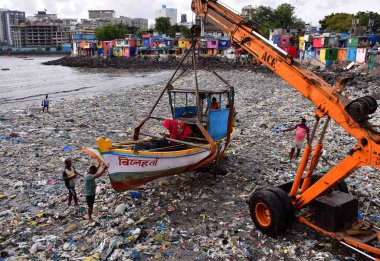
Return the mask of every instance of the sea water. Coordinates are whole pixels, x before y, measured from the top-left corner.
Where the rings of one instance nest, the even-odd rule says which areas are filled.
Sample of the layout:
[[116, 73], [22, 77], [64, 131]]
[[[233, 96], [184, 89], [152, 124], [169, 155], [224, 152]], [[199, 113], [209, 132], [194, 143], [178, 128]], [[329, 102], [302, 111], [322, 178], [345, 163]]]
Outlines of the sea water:
[[[16, 108], [29, 105], [39, 106], [47, 93], [53, 107], [54, 102], [67, 98], [83, 98], [95, 95], [99, 95], [154, 83], [165, 82], [169, 79], [173, 72], [173, 70], [146, 72], [131, 72], [125, 69], [101, 68], [103, 69], [79, 68], [75, 68], [60, 66], [44, 65], [41, 63], [51, 60], [58, 59], [61, 57], [43, 56], [29, 56], [25, 58], [22, 56], [0, 56], [0, 110], [11, 108]], [[9, 70], [1, 70], [1, 69], [9, 68]]]

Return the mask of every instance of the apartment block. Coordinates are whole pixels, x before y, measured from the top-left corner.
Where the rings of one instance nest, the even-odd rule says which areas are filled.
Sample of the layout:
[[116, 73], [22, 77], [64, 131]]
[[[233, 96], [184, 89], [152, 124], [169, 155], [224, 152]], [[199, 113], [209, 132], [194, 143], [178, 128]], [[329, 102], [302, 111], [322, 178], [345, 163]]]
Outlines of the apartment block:
[[89, 14], [89, 19], [110, 19], [115, 18], [115, 11], [113, 10], [88, 10]]
[[142, 29], [148, 29], [148, 19], [142, 18], [133, 18], [132, 21], [132, 26], [135, 27]]
[[162, 5], [161, 9], [157, 10], [156, 10], [155, 14], [155, 18], [164, 17], [169, 17], [170, 19], [171, 24], [173, 25], [177, 24], [177, 9], [173, 8], [167, 8], [166, 5]]
[[24, 22], [25, 22], [25, 12], [17, 11], [13, 11], [5, 9], [0, 9], [0, 44], [10, 45], [10, 46], [14, 45], [14, 42], [12, 36], [12, 31], [11, 27], [15, 25], [18, 25]]
[[111, 23], [116, 24], [122, 24], [129, 27], [132, 26], [132, 18], [128, 17], [120, 16], [119, 18], [115, 18], [111, 19]]
[[16, 26], [12, 26], [13, 36], [14, 42], [14, 46], [19, 47], [54, 47], [66, 43], [70, 43], [70, 28], [61, 23], [51, 22], [49, 23], [39, 22], [38, 21], [34, 23], [24, 23]]

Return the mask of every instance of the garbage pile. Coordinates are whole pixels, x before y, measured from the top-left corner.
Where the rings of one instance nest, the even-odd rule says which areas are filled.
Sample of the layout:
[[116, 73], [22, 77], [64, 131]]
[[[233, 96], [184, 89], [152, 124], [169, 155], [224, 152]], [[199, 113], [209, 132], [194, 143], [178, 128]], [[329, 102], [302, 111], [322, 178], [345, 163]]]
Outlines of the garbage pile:
[[303, 62], [303, 66], [308, 69], [312, 71], [323, 78], [327, 82], [331, 85], [335, 85], [338, 80], [342, 78], [348, 78], [349, 80], [347, 85], [347, 89], [346, 94], [350, 95], [350, 99], [355, 99], [362, 96], [369, 95], [373, 96], [378, 99], [380, 99], [380, 78], [379, 76], [380, 72], [380, 68], [376, 68], [370, 71], [367, 64], [356, 64], [352, 62], [348, 62], [336, 61], [333, 65], [328, 68], [324, 68], [321, 66], [311, 65], [306, 62]]
[[[306, 260], [361, 259], [356, 254], [324, 236], [300, 224], [296, 224], [284, 234], [274, 238], [268, 237], [255, 228], [249, 214], [244, 198], [252, 191], [268, 185], [274, 186], [293, 180], [297, 166], [288, 159], [293, 133], [282, 133], [278, 130], [296, 125], [301, 117], [306, 117], [309, 127], [314, 123], [314, 106], [278, 77], [266, 71], [234, 70], [224, 71], [218, 70], [220, 74], [236, 87], [237, 137], [226, 155], [225, 165], [228, 171], [227, 176], [216, 176], [196, 171], [153, 181], [134, 191], [116, 193], [111, 187], [106, 174], [98, 180], [94, 214], [95, 222], [87, 224], [87, 208], [83, 194], [83, 178], [77, 178], [76, 184], [80, 207], [67, 207], [67, 190], [61, 177], [65, 158], [71, 157], [78, 172], [84, 174], [94, 161], [79, 150], [83, 147], [95, 147], [97, 137], [109, 138], [113, 141], [125, 141], [132, 138], [134, 125], [147, 114], [152, 104], [164, 86], [164, 82], [135, 89], [85, 99], [63, 100], [51, 106], [49, 115], [37, 107], [17, 108], [0, 112], [0, 163], [2, 167], [0, 187], [0, 258], [47, 260], [144, 260], [151, 259], [190, 260]], [[379, 171], [372, 168], [361, 168], [346, 180], [352, 194], [359, 197], [362, 216], [371, 201], [366, 217], [380, 226]], [[356, 142], [336, 124], [331, 124], [326, 137], [324, 156], [330, 164], [335, 165]], [[199, 84], [205, 87], [222, 87], [220, 81], [201, 70]], [[189, 74], [177, 82], [183, 86], [194, 86], [193, 76]], [[332, 167], [322, 161], [317, 167], [318, 173], [325, 173]], [[160, 104], [161, 117], [169, 117], [168, 104]], [[155, 131], [153, 125], [146, 125], [150, 133]], [[374, 120], [379, 121], [378, 115]]]

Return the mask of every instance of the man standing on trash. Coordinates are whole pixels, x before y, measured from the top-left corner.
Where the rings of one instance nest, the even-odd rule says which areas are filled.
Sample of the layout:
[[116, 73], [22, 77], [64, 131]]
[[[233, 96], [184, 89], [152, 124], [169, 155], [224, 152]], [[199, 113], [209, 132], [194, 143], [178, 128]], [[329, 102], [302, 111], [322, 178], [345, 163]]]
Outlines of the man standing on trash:
[[295, 127], [289, 128], [281, 131], [284, 132], [295, 130], [296, 131], [292, 145], [291, 151], [290, 151], [289, 155], [291, 162], [293, 159], [294, 153], [297, 148], [297, 150], [294, 159], [297, 159], [303, 146], [305, 136], [307, 136], [307, 143], [309, 140], [309, 129], [306, 125], [306, 121], [307, 122], [305, 118], [301, 118], [301, 123], [296, 125]]
[[43, 112], [45, 111], [45, 107], [48, 114], [49, 112], [49, 102], [48, 95], [46, 95], [42, 102], [41, 106], [43, 107]]
[[62, 173], [62, 176], [65, 182], [65, 185], [68, 190], [69, 194], [68, 201], [68, 205], [70, 208], [72, 200], [73, 199], [74, 199], [75, 205], [79, 207], [77, 196], [75, 189], [75, 178], [78, 176], [82, 176], [82, 175], [78, 173], [72, 165], [72, 161], [71, 158], [66, 158], [64, 162], [65, 163], [65, 167]]
[[95, 180], [96, 179], [102, 176], [104, 172], [108, 169], [107, 165], [102, 164], [98, 167], [97, 168], [94, 164], [89, 168], [88, 172], [84, 177], [84, 183], [85, 181], [84, 188], [84, 195], [86, 196], [86, 200], [88, 207], [88, 221], [89, 223], [93, 222], [92, 215], [93, 211], [93, 207], [95, 200], [96, 185]]

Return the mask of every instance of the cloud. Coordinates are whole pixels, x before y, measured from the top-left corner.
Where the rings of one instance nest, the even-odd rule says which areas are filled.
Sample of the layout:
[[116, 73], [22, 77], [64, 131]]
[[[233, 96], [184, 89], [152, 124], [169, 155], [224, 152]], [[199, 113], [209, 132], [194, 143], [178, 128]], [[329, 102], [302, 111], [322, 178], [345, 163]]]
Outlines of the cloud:
[[[135, 18], [139, 17], [144, 18], [148, 18], [150, 23], [154, 22], [155, 11], [161, 8], [162, 4], [166, 4], [168, 8], [177, 8], [178, 12], [178, 20], [181, 14], [186, 13], [188, 17], [188, 21], [191, 21], [192, 12], [191, 11], [191, 0], [173, 0], [153, 1], [151, 0], [125, 1], [84, 0], [1, 0], [0, 8], [4, 7], [14, 10], [25, 11], [27, 15], [34, 15], [39, 10], [47, 9], [49, 13], [57, 13], [59, 18], [88, 18], [88, 9], [111, 9], [116, 11], [116, 17], [125, 16]], [[257, 6], [262, 5], [274, 8], [283, 3], [289, 3], [296, 7], [295, 11], [297, 16], [307, 22], [312, 22], [316, 24], [327, 14], [339, 12], [355, 13], [359, 11], [365, 11], [369, 10], [380, 13], [380, 5], [373, 0], [361, 0], [359, 6], [356, 0], [343, 0], [327, 1], [323, 2], [314, 0], [259, 0], [255, 1], [249, 0], [223, 0], [224, 3], [240, 13], [242, 7], [248, 5]]]

